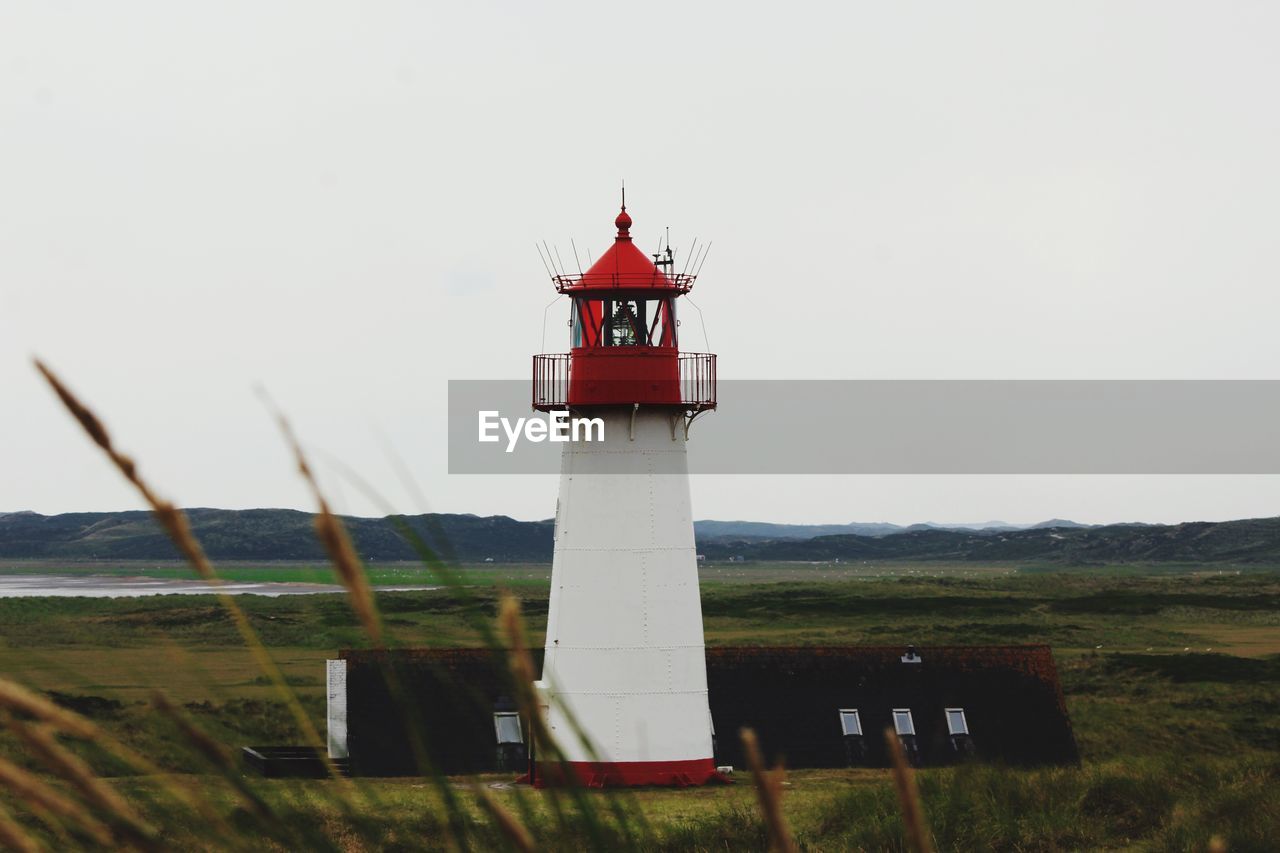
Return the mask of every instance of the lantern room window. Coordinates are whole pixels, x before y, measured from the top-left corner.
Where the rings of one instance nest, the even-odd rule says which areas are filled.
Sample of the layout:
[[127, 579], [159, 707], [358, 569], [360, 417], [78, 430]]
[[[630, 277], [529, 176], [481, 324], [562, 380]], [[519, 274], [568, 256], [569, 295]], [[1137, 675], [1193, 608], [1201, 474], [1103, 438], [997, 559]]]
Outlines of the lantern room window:
[[645, 311], [646, 305], [644, 301], [619, 300], [610, 303], [612, 307], [612, 313], [607, 322], [608, 334], [607, 346], [636, 346], [645, 341]]
[[675, 299], [668, 297], [653, 299], [621, 299], [578, 296], [573, 301], [571, 325], [571, 347], [576, 348], [625, 347], [676, 347]]

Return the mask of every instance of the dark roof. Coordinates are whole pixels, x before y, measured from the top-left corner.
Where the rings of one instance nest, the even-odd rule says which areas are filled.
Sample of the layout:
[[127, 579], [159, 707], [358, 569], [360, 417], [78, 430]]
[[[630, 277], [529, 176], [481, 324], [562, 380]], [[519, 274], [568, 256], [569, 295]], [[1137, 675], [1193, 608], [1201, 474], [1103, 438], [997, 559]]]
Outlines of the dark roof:
[[1013, 764], [1057, 764], [1078, 762], [1078, 754], [1050, 646], [1044, 645], [1006, 646], [932, 646], [915, 649], [919, 663], [905, 663], [906, 646], [885, 646], [708, 648], [707, 659], [710, 703], [717, 734], [718, 758], [727, 763], [742, 764], [737, 733], [743, 727], [755, 728], [768, 761], [782, 760], [791, 767], [844, 766], [838, 710], [857, 708], [864, 733], [865, 765], [886, 764], [883, 731], [892, 726], [892, 710], [910, 708], [915, 726], [917, 758], [923, 764], [949, 763], [960, 756], [946, 726], [945, 708], [964, 708], [973, 752], [983, 758]]
[[[918, 647], [919, 663], [903, 663], [906, 646], [900, 646], [712, 647], [707, 649], [708, 684], [718, 763], [742, 765], [737, 731], [746, 726], [756, 730], [768, 761], [783, 760], [790, 768], [885, 764], [883, 730], [891, 725], [893, 708], [910, 708], [917, 733], [910, 747], [919, 764], [949, 763], [966, 755], [1013, 764], [1065, 764], [1079, 760], [1051, 650], [1047, 645]], [[423, 734], [434, 764], [444, 773], [460, 773], [496, 769], [493, 705], [511, 692], [504, 652], [485, 649], [413, 649], [392, 651], [343, 650], [338, 656], [348, 661], [348, 730], [353, 772], [368, 775], [391, 775], [417, 772], [406, 721]], [[838, 710], [857, 708], [865, 735], [857, 744], [842, 736]], [[946, 724], [945, 708], [963, 708], [971, 735], [962, 743], [952, 738]], [[394, 664], [396, 688], [388, 687], [387, 664]], [[541, 651], [533, 653], [536, 667], [541, 663]]]

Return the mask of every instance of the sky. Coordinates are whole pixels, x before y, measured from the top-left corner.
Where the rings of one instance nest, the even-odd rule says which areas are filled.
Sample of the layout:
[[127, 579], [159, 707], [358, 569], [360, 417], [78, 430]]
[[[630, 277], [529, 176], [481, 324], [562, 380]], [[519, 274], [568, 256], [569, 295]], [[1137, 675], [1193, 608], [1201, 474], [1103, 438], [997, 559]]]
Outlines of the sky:
[[[186, 4], [12, 2], [0, 9], [0, 511], [112, 511], [141, 504], [59, 408], [30, 365], [39, 354], [91, 404], [161, 492], [187, 506], [311, 507], [259, 390], [289, 415], [339, 509], [353, 513], [443, 511], [545, 518], [554, 514], [554, 477], [448, 475], [444, 435], [447, 380], [525, 377], [532, 353], [566, 349], [565, 308], [546, 279], [535, 242], [598, 255], [611, 238], [623, 178], [638, 245], [651, 252], [667, 226], [675, 249], [715, 241], [693, 296], [707, 327], [682, 327], [684, 348], [718, 352], [721, 379], [1278, 379], [1280, 144], [1280, 5], [1256, 2], [617, 4], [243, 2]], [[706, 477], [692, 481], [696, 516], [784, 521], [1173, 521], [1277, 515], [1280, 477]]]

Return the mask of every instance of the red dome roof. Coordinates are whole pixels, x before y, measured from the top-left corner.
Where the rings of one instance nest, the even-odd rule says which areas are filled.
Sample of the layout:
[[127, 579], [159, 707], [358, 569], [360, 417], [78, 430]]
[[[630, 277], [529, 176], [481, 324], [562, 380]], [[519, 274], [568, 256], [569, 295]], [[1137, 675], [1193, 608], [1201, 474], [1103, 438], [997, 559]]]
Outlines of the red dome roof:
[[659, 289], [686, 290], [657, 268], [652, 259], [635, 246], [629, 232], [632, 220], [624, 205], [615, 221], [618, 231], [614, 244], [581, 276], [562, 276], [558, 281], [561, 290], [572, 291], [587, 289]]

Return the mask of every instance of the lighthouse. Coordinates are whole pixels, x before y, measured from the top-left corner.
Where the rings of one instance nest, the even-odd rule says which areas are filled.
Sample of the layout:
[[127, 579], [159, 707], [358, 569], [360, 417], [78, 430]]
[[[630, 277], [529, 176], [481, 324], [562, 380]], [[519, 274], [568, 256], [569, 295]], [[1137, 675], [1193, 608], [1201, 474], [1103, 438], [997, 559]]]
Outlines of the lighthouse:
[[[694, 785], [716, 780], [686, 447], [691, 420], [716, 406], [714, 354], [679, 352], [677, 309], [695, 282], [693, 273], [676, 271], [671, 248], [649, 257], [634, 244], [624, 197], [614, 242], [584, 273], [552, 275], [556, 290], [570, 298], [570, 352], [534, 355], [533, 407], [544, 412], [564, 411], [604, 423], [599, 435], [586, 432], [563, 444], [556, 518], [551, 591], [542, 677], [535, 685], [551, 731], [578, 780], [588, 785]], [[540, 783], [556, 779], [561, 769], [539, 754], [534, 776]]]

